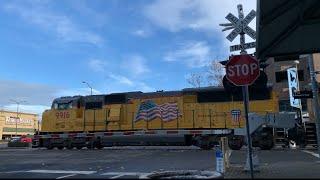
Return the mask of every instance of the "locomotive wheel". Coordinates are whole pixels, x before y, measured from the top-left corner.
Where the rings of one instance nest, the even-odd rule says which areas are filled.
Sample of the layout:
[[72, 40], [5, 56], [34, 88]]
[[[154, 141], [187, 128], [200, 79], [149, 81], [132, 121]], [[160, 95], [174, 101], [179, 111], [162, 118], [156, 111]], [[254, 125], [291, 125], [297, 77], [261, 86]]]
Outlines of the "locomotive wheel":
[[57, 147], [59, 150], [63, 150], [64, 148], [64, 146], [59, 146]]
[[262, 150], [271, 150], [273, 147], [274, 146], [273, 137], [272, 135], [267, 135], [269, 136], [262, 137], [260, 141], [259, 139], [259, 146], [261, 149]]
[[80, 150], [84, 147], [81, 146], [76, 146], [77, 149]]
[[70, 141], [66, 147], [68, 150], [72, 150], [74, 147]]
[[95, 146], [98, 150], [99, 148], [99, 150], [104, 148], [104, 146], [100, 143], [102, 142], [97, 142]]
[[211, 150], [213, 147], [214, 146], [206, 145], [202, 145], [200, 148], [203, 150]]
[[211, 141], [210, 142], [210, 137], [208, 136], [202, 136], [198, 141], [198, 143], [199, 147], [203, 150], [211, 150], [214, 146], [210, 143]]
[[48, 150], [52, 150], [54, 148], [51, 144], [46, 147]]
[[89, 143], [86, 147], [88, 148], [86, 149], [94, 149], [94, 144], [90, 142]]
[[235, 150], [239, 150], [241, 149], [243, 145], [243, 141], [242, 139], [235, 136], [231, 136], [229, 137], [228, 138], [228, 145], [230, 149]]
[[45, 144], [46, 142], [45, 146], [48, 150], [52, 150], [54, 147], [51, 143], [50, 141], [46, 141]]

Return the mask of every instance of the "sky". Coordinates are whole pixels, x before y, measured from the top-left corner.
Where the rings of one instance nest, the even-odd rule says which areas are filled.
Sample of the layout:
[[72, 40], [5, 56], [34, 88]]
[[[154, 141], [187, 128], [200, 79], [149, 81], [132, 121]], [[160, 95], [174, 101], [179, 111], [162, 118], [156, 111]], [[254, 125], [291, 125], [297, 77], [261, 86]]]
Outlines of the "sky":
[[[256, 10], [256, 0], [250, 0], [128, 0], [15, 0], [0, 0], [0, 109], [16, 110], [17, 105], [10, 100], [27, 101], [20, 105], [20, 111], [41, 114], [45, 109], [49, 109], [54, 98], [63, 96], [84, 95], [90, 95], [90, 88], [83, 81], [89, 83], [95, 94], [136, 91], [149, 92], [160, 90], [179, 90], [190, 87], [186, 79], [190, 73], [202, 72], [212, 60], [226, 60], [230, 54], [228, 46], [239, 44], [239, 37], [231, 43], [225, 38], [231, 31], [222, 32], [223, 27], [219, 26], [220, 23], [228, 23], [225, 17], [230, 12], [237, 16], [237, 4], [243, 4], [244, 14], [248, 14], [252, 9]], [[248, 25], [255, 30], [255, 19]], [[254, 41], [247, 36], [247, 42]]]

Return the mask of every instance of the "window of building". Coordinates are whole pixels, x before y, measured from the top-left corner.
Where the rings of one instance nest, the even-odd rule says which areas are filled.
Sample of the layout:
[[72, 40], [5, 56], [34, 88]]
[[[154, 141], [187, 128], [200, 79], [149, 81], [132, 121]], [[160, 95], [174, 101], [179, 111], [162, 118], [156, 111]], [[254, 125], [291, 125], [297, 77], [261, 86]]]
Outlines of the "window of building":
[[285, 56], [280, 56], [274, 57], [274, 61], [276, 62], [285, 61], [291, 61], [299, 59], [299, 55], [287, 55]]
[[[287, 82], [288, 80], [288, 78], [287, 71], [278, 71], [280, 72], [275, 72], [276, 82], [278, 83], [283, 82]], [[304, 81], [304, 71], [302, 70], [298, 70], [298, 77], [299, 81]]]

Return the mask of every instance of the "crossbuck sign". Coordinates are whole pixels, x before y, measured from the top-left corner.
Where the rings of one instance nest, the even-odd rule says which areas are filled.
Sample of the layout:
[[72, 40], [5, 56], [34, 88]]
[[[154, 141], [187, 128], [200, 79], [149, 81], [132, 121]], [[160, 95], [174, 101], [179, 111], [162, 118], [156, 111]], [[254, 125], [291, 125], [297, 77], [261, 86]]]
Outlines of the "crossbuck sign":
[[226, 19], [230, 21], [233, 25], [235, 28], [227, 37], [228, 40], [232, 42], [235, 38], [236, 36], [242, 32], [246, 33], [248, 35], [253, 39], [256, 39], [256, 34], [254, 30], [247, 25], [255, 18], [256, 14], [256, 13], [253, 9], [244, 19], [240, 19], [235, 16], [231, 13], [229, 13], [226, 17]]
[[[225, 17], [227, 20], [231, 22], [231, 23], [220, 24], [220, 26], [226, 26], [226, 27], [223, 31], [231, 29], [233, 29], [233, 30], [226, 38], [231, 42], [240, 34], [245, 34], [249, 35], [252, 39], [256, 40], [256, 32], [251, 28], [247, 25], [256, 17], [256, 13], [253, 9], [244, 19], [244, 15], [242, 9], [242, 5], [239, 5], [238, 8], [239, 14], [239, 18], [237, 18], [234, 14], [230, 13]], [[253, 43], [244, 43], [239, 45], [231, 46], [230, 47], [230, 51], [236, 51], [244, 49], [254, 48], [255, 46], [255, 42], [251, 42]]]

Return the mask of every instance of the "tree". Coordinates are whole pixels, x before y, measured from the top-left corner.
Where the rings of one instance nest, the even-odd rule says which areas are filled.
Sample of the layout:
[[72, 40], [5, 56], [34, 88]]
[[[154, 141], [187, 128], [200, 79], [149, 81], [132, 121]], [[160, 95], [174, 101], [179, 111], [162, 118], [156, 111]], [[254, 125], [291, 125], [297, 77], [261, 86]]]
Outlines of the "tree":
[[225, 74], [225, 69], [218, 61], [212, 60], [209, 65], [205, 67], [205, 71], [204, 72], [196, 73], [191, 73], [189, 77], [187, 78], [187, 82], [191, 85], [196, 88], [198, 88], [205, 85], [212, 86], [216, 86], [218, 87], [223, 86], [223, 77]]
[[202, 74], [198, 73], [193, 73], [187, 78], [187, 82], [194, 87], [198, 88], [202, 86], [201, 85], [204, 83], [204, 79]]
[[223, 77], [225, 74], [225, 69], [218, 61], [214, 60], [213, 60], [207, 68], [206, 75], [207, 73], [207, 81], [209, 86], [223, 86]]

